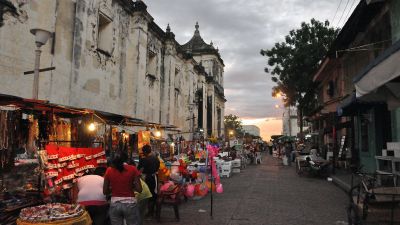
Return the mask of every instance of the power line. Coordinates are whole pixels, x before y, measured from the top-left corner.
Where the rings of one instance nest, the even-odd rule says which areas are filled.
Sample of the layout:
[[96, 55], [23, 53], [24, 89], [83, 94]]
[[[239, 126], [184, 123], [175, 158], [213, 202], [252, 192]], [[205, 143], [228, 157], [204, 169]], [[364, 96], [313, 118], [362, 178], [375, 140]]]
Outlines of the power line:
[[337, 28], [339, 26], [345, 12], [347, 8], [348, 4], [350, 0], [347, 0], [345, 7], [339, 20], [336, 26]]
[[350, 12], [354, 11], [353, 10], [352, 11], [353, 7], [357, 1], [358, 0], [354, 0], [350, 8], [349, 9], [349, 10], [346, 15], [345, 19], [347, 19], [344, 21], [347, 21], [349, 17]]
[[338, 11], [342, 2], [342, 0], [339, 2], [339, 4], [334, 15], [333, 19], [331, 21], [332, 26], [333, 24], [333, 23], [336, 17]]

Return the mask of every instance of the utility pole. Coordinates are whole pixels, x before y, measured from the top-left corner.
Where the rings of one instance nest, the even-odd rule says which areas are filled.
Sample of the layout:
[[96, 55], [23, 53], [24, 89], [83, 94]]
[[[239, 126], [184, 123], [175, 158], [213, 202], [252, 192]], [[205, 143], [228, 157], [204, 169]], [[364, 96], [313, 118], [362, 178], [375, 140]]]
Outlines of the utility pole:
[[289, 105], [288, 115], [289, 117], [289, 137], [293, 136], [292, 135], [292, 131], [291, 118], [291, 106]]

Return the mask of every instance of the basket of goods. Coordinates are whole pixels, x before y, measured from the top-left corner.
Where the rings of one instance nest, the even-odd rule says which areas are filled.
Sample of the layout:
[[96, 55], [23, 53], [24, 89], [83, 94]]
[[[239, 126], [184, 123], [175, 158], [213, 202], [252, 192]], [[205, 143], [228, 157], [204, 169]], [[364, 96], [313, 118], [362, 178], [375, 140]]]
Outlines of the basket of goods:
[[40, 222], [48, 222], [68, 219], [77, 217], [81, 216], [84, 212], [83, 208], [80, 205], [70, 204], [51, 203], [49, 204], [41, 205], [22, 209], [19, 218], [23, 221], [39, 223]]

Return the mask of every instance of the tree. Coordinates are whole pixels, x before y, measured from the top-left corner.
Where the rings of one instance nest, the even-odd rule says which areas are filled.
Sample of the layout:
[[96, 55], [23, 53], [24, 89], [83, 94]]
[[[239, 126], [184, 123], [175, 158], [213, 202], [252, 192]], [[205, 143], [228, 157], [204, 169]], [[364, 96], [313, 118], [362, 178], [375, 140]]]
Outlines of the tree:
[[234, 132], [234, 136], [243, 136], [243, 133], [242, 122], [239, 117], [235, 115], [230, 114], [224, 117], [225, 134], [225, 137], [229, 137], [229, 131], [233, 131]]
[[261, 50], [260, 54], [268, 58], [268, 65], [264, 71], [272, 76], [271, 80], [277, 84], [272, 90], [272, 96], [276, 96], [278, 92], [284, 94], [284, 104], [287, 106], [297, 106], [300, 113], [300, 132], [302, 132], [302, 113], [310, 110], [307, 108], [313, 106], [312, 102], [315, 101], [315, 92], [316, 86], [312, 80], [314, 74], [317, 70], [321, 61], [328, 51], [331, 44], [335, 39], [339, 30], [329, 27], [329, 21], [322, 22], [312, 19], [310, 23], [301, 22], [301, 29], [291, 30], [285, 38], [285, 42], [275, 43], [274, 47], [268, 50]]

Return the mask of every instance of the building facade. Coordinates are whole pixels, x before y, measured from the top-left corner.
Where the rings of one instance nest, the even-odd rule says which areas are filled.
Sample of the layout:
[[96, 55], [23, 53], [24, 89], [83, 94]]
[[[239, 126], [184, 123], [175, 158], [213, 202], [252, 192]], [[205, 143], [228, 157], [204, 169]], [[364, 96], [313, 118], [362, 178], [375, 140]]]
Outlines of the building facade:
[[5, 5], [0, 13], [0, 52], [0, 93], [32, 99], [33, 75], [24, 75], [24, 72], [33, 70], [35, 50], [34, 36], [29, 33], [32, 28], [38, 28], [50, 31], [53, 35], [46, 45], [41, 47], [41, 69], [56, 67], [48, 71], [40, 73], [39, 86], [39, 100], [46, 100], [51, 103], [112, 113], [142, 120], [146, 123], [169, 127], [182, 134], [187, 140], [193, 138], [192, 134], [200, 128], [204, 129], [206, 135], [222, 136], [225, 103], [223, 80], [224, 65], [218, 50], [213, 46], [205, 43], [200, 35], [199, 26], [196, 24], [194, 36], [188, 43], [181, 45], [175, 40], [175, 36], [169, 27], [164, 31], [155, 22], [142, 1], [116, 0], [88, 0], [72, 1], [50, 0], [33, 1], [5, 0], [0, 3]]
[[398, 134], [399, 97], [395, 95], [398, 91], [398, 66], [395, 59], [400, 45], [398, 41], [399, 28], [398, 24], [399, 6], [397, 1], [363, 1], [359, 3], [339, 34], [314, 77], [314, 81], [319, 82], [319, 91], [318, 96], [319, 104], [312, 118], [313, 124], [313, 132], [318, 133], [320, 138], [320, 146], [331, 146], [334, 158], [340, 160], [350, 157], [353, 165], [362, 166], [362, 170], [369, 172], [375, 172], [377, 167], [376, 162], [376, 156], [380, 156], [386, 147], [386, 143], [392, 141], [399, 141]]
[[[299, 124], [298, 123], [298, 119], [297, 112], [296, 108], [292, 107], [285, 107], [284, 110], [282, 117], [282, 135], [293, 137], [294, 136], [295, 137], [299, 134], [300, 130]], [[306, 127], [303, 127], [303, 129], [306, 129]]]
[[246, 133], [251, 135], [260, 137], [260, 128], [258, 126], [254, 125], [243, 125], [242, 127], [245, 133], [246, 135]]

